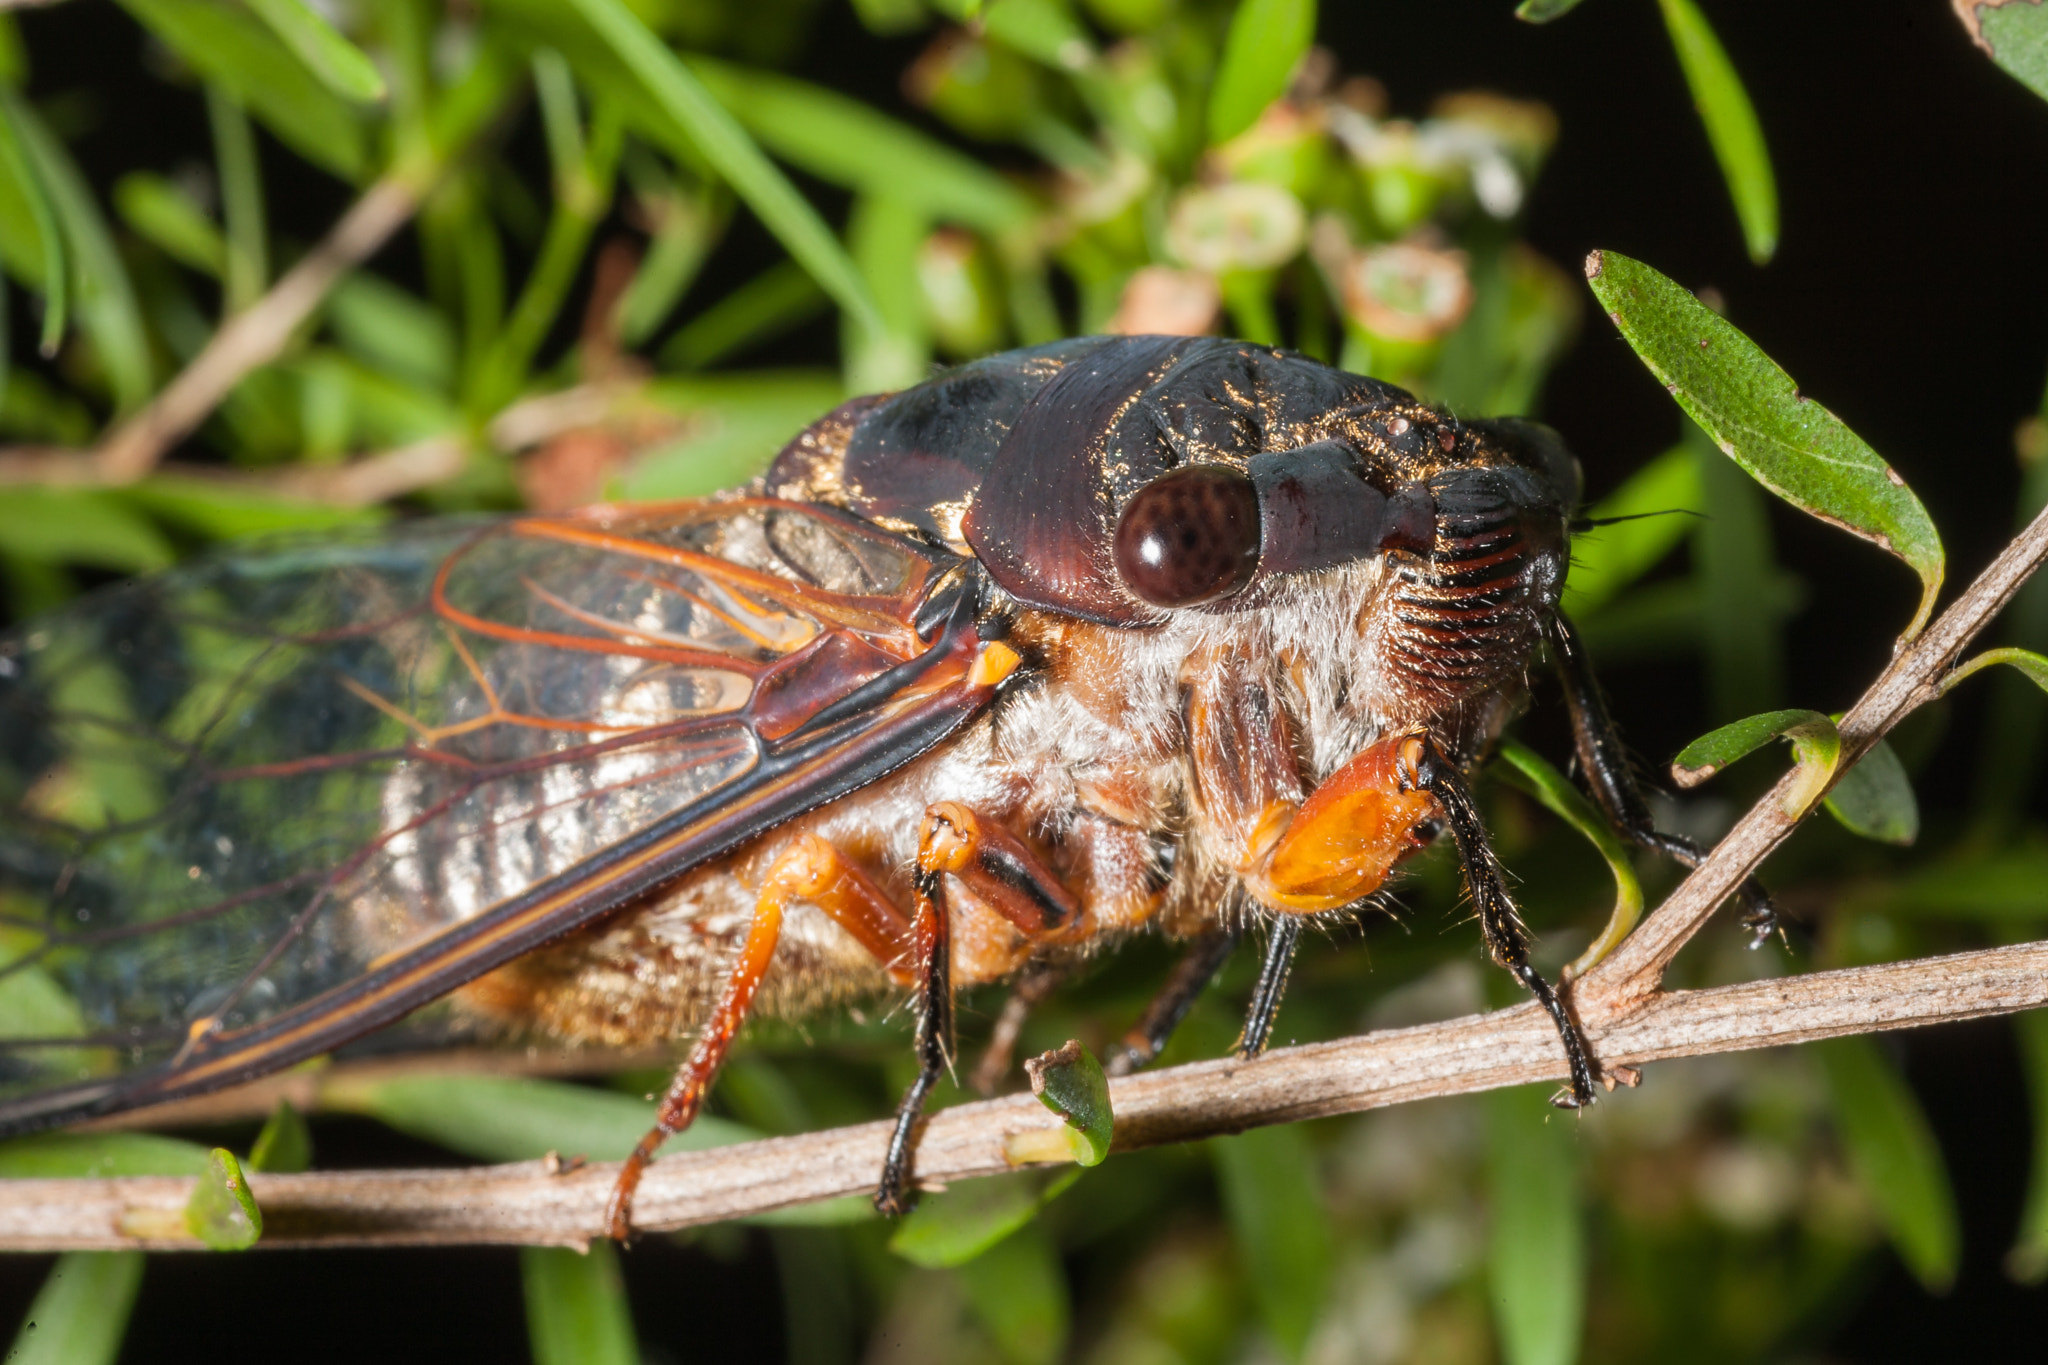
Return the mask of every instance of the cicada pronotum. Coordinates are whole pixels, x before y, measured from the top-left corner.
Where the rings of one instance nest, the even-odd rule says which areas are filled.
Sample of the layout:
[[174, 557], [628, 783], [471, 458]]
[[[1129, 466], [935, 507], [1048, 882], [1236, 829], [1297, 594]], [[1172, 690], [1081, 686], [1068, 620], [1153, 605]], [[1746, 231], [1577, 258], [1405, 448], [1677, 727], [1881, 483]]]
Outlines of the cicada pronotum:
[[1393, 388], [1286, 353], [1221, 340], [1143, 337], [1072, 341], [981, 360], [898, 395], [853, 400], [800, 434], [753, 489], [727, 498], [494, 521], [430, 521], [231, 554], [97, 595], [0, 641], [0, 931], [10, 952], [0, 982], [38, 1028], [0, 1042], [0, 1132], [19, 1133], [233, 1085], [398, 1023], [427, 1035], [618, 1045], [697, 1040], [614, 1197], [611, 1230], [626, 1233], [633, 1187], [661, 1139], [689, 1124], [744, 1019], [895, 989], [915, 997], [919, 1067], [878, 1178], [881, 1208], [904, 1206], [919, 1109], [950, 1058], [952, 993], [1152, 928], [1190, 940], [1189, 958], [1111, 1066], [1147, 1062], [1248, 919], [1276, 924], [1242, 1050], [1262, 1048], [1301, 917], [1345, 910], [1378, 891], [1403, 857], [1448, 831], [1488, 950], [1553, 1016], [1570, 1074], [1560, 1105], [1592, 1100], [1596, 1066], [1560, 997], [1536, 970], [1466, 782], [1517, 706], [1540, 644], [1559, 667], [1592, 794], [1627, 836], [1690, 862], [1698, 850], [1653, 828], [1559, 601], [1577, 468], [1553, 432], [1521, 421], [1460, 421]]

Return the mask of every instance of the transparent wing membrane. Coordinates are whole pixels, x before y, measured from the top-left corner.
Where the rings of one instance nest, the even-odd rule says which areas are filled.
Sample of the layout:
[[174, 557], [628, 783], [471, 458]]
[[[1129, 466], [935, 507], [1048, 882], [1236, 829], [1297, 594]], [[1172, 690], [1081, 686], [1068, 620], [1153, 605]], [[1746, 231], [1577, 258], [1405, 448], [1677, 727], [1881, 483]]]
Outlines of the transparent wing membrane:
[[[910, 622], [953, 561], [831, 512], [755, 499], [491, 522], [428, 522], [371, 533], [271, 545], [120, 587], [0, 639], [0, 1128], [32, 1125], [45, 1108], [5, 1101], [69, 1086], [95, 1111], [130, 1104], [125, 1076], [149, 1076], [150, 1098], [189, 1071], [210, 1086], [257, 1073], [409, 1010], [540, 940], [592, 919], [692, 864], [908, 759], [977, 710], [958, 622], [922, 641]], [[864, 723], [810, 739], [807, 721], [865, 686]]]

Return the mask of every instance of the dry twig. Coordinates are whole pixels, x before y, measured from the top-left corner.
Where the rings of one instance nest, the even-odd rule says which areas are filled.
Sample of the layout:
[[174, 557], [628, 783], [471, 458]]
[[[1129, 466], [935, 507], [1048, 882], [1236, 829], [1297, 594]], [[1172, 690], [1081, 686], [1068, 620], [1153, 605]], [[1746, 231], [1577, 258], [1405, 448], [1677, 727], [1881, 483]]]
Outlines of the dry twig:
[[[1547, 1017], [1532, 1004], [1465, 1019], [1274, 1051], [1258, 1061], [1216, 1060], [1113, 1081], [1119, 1151], [1422, 1099], [1560, 1078], [1563, 1059]], [[1666, 994], [1621, 1023], [1591, 1033], [1608, 1067], [1980, 1017], [2048, 1004], [2048, 942], [2025, 946]], [[579, 1245], [600, 1234], [617, 1164], [579, 1166], [529, 1162], [498, 1167], [253, 1176], [250, 1183], [266, 1218], [262, 1246], [410, 1245], [494, 1243]], [[640, 1189], [635, 1223], [649, 1232], [755, 1215], [827, 1198], [864, 1195], [874, 1189], [890, 1124], [884, 1122], [675, 1155], [657, 1161]], [[191, 1179], [133, 1177], [101, 1180], [25, 1180], [0, 1183], [0, 1250], [199, 1249], [182, 1222]], [[1027, 1094], [949, 1108], [931, 1118], [919, 1145], [918, 1166], [925, 1186], [1008, 1170], [1005, 1145], [1016, 1134], [1059, 1126], [1058, 1119]]]

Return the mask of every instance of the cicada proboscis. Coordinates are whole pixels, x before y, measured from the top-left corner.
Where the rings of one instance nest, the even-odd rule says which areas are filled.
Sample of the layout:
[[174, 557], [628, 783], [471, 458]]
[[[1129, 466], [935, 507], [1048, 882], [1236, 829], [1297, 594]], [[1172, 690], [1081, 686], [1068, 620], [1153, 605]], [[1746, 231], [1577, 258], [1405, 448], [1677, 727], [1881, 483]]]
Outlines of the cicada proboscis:
[[1537, 970], [1466, 781], [1518, 705], [1541, 643], [1562, 672], [1585, 778], [1625, 835], [1690, 862], [1698, 849], [1653, 828], [1559, 600], [1577, 467], [1553, 432], [1519, 420], [1461, 421], [1394, 388], [1284, 352], [1216, 339], [1138, 337], [1070, 341], [970, 363], [901, 394], [850, 401], [796, 437], [754, 488], [726, 498], [489, 521], [430, 521], [240, 551], [93, 596], [0, 642], [0, 872], [13, 987], [42, 1001], [37, 1025], [0, 1042], [0, 1132], [21, 1133], [234, 1085], [409, 1018], [436, 1033], [620, 1046], [695, 1037], [692, 1051], [618, 1183], [609, 1226], [625, 1235], [634, 1187], [660, 1140], [690, 1123], [746, 1017], [899, 989], [915, 996], [919, 1068], [879, 1171], [878, 1206], [905, 1206], [917, 1115], [950, 1056], [953, 993], [1150, 928], [1192, 940], [1188, 959], [1111, 1067], [1147, 1062], [1248, 918], [1277, 925], [1240, 1049], [1262, 1048], [1301, 918], [1351, 907], [1380, 890], [1403, 857], [1448, 831], [1489, 952], [1553, 1017], [1569, 1072], [1560, 1105], [1591, 1101], [1596, 1067], [1565, 1005]]

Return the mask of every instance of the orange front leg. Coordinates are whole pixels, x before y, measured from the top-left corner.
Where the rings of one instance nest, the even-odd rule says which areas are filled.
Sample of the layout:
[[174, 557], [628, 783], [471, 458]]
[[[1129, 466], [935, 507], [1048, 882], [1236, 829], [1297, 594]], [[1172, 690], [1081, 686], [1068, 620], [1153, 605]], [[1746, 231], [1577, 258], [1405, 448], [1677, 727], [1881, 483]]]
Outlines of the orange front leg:
[[[1410, 732], [1375, 743], [1326, 781], [1296, 811], [1276, 802], [1261, 819], [1245, 881], [1248, 892], [1271, 909], [1297, 914], [1337, 909], [1368, 895], [1383, 885], [1397, 860], [1421, 845], [1415, 830], [1428, 820], [1440, 818], [1452, 835], [1489, 955], [1535, 996], [1556, 1025], [1566, 1053], [1571, 1085], [1553, 1101], [1563, 1107], [1580, 1107], [1593, 1101], [1591, 1060], [1585, 1041], [1553, 988], [1528, 962], [1529, 941], [1460, 770], [1424, 732]], [[1262, 999], [1253, 1011], [1254, 1020], [1270, 1015], [1272, 1002]], [[1270, 990], [1276, 995], [1284, 970]], [[1257, 1047], [1248, 1025], [1247, 1043]]]

